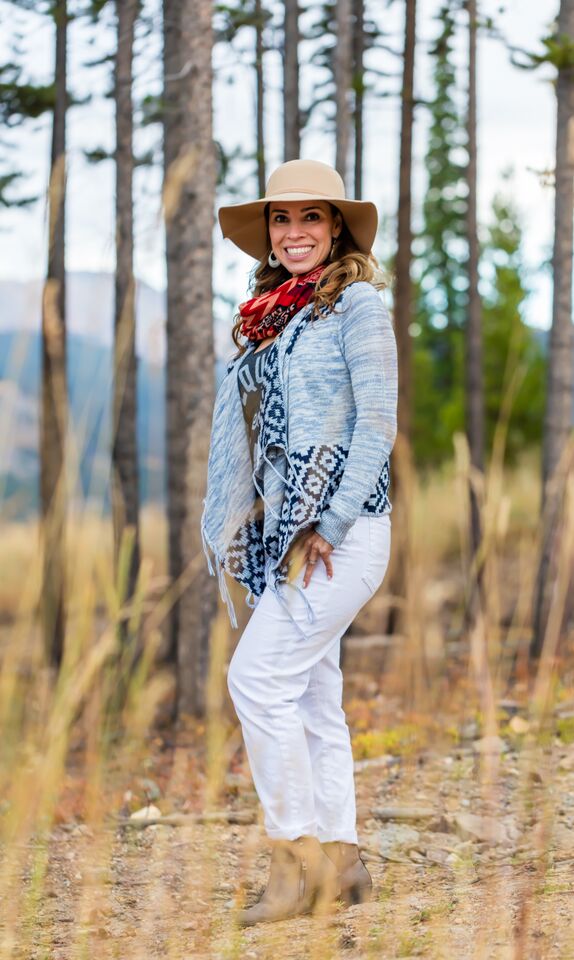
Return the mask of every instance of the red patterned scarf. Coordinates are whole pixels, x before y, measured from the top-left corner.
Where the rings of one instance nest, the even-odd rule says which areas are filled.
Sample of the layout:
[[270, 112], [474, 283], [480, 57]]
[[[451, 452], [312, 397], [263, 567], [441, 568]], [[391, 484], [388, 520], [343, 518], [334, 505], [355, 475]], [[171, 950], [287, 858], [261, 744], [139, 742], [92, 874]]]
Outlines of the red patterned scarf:
[[253, 341], [259, 341], [279, 334], [294, 315], [310, 300], [316, 285], [326, 266], [322, 264], [306, 274], [292, 277], [274, 289], [240, 304], [239, 312], [243, 320], [240, 330], [242, 335]]

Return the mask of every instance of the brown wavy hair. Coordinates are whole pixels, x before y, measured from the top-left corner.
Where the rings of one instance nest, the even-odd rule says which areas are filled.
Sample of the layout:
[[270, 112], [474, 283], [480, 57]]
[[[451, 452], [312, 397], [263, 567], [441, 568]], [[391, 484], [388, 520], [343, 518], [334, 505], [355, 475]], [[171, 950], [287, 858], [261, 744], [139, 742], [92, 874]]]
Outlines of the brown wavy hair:
[[[313, 318], [319, 318], [321, 308], [334, 309], [334, 305], [343, 290], [350, 284], [356, 281], [368, 281], [378, 290], [387, 288], [388, 283], [373, 253], [365, 254], [359, 250], [341, 214], [342, 220], [342, 229], [333, 247], [328, 263], [319, 280], [310, 301], [314, 305]], [[289, 272], [281, 263], [276, 269], [269, 266], [267, 258], [271, 249], [268, 229], [268, 250], [265, 256], [254, 268], [251, 274], [249, 288], [251, 297], [258, 296], [275, 288], [292, 277]], [[238, 349], [237, 358], [245, 352], [247, 345], [241, 341], [240, 328], [243, 320], [238, 311], [234, 317], [234, 325], [232, 329], [232, 338]], [[333, 216], [341, 212], [333, 204], [329, 203]], [[269, 203], [264, 209], [267, 226], [269, 222]]]

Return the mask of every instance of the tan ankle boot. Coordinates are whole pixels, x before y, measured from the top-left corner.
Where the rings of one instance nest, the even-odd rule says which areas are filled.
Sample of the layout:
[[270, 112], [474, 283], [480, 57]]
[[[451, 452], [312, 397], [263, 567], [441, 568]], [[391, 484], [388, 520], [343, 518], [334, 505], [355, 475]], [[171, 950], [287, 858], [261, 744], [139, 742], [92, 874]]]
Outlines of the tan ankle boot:
[[317, 837], [303, 836], [293, 841], [281, 840], [274, 842], [267, 886], [258, 903], [238, 913], [238, 923], [243, 926], [252, 925], [259, 922], [280, 920], [306, 913], [324, 913], [332, 906], [339, 893], [339, 887], [336, 868], [329, 857], [322, 850]]
[[360, 856], [357, 845], [336, 841], [320, 844], [324, 851], [336, 866], [338, 872], [340, 888], [340, 897], [348, 905], [365, 902], [372, 896], [372, 879], [368, 870]]

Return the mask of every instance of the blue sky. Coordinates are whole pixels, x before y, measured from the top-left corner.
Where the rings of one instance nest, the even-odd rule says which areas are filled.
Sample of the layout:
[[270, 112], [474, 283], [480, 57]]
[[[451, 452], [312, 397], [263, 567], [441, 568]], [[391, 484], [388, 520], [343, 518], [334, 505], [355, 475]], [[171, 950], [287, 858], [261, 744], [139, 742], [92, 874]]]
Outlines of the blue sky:
[[[499, 41], [482, 37], [479, 50], [479, 216], [486, 224], [494, 194], [501, 187], [503, 170], [514, 169], [512, 192], [523, 218], [525, 259], [530, 267], [532, 295], [525, 311], [528, 322], [547, 328], [551, 314], [551, 285], [549, 271], [542, 266], [551, 253], [554, 192], [540, 172], [552, 169], [555, 137], [555, 108], [551, 68], [526, 73], [511, 65], [508, 52]], [[96, 29], [79, 21], [70, 28], [70, 86], [78, 95], [93, 94], [92, 102], [69, 112], [68, 270], [112, 271], [114, 266], [113, 169], [109, 162], [93, 168], [83, 159], [82, 149], [113, 144], [113, 104], [102, 97], [109, 82], [107, 66], [87, 68], [85, 64], [113, 48], [113, 31], [105, 24]], [[384, 258], [393, 252], [398, 179], [399, 105], [397, 97], [369, 98], [366, 106], [364, 196], [377, 204], [382, 226], [377, 252]], [[254, 84], [249, 67], [250, 41], [246, 33], [236, 55], [223, 47], [215, 49], [214, 134], [228, 150], [254, 137]], [[45, 268], [46, 220], [45, 205], [42, 199], [31, 210], [3, 212], [0, 233], [0, 279], [24, 279], [41, 276]], [[137, 213], [136, 275], [158, 289], [165, 285], [159, 170], [139, 168], [136, 181]], [[537, 51], [558, 9], [558, 0], [548, 4], [535, 0], [482, 1], [482, 12], [494, 15], [505, 37], [514, 45]], [[49, 21], [34, 14], [14, 14], [14, 8], [0, 0], [0, 16], [7, 26], [0, 47], [6, 56], [11, 30], [22, 29], [26, 66], [34, 79], [49, 79], [52, 67], [52, 36]], [[45, 191], [49, 150], [49, 122], [43, 119], [29, 129], [10, 133], [12, 165], [30, 174], [24, 190]], [[235, 303], [244, 298], [252, 260], [221, 239], [215, 226], [214, 282], [217, 293]], [[279, 52], [271, 52], [266, 61], [266, 129], [269, 172], [282, 161], [281, 112], [281, 65]], [[437, 0], [419, 0], [419, 41], [416, 82], [416, 94], [423, 99], [430, 94], [430, 65], [426, 50], [438, 28], [433, 18], [440, 4]], [[157, 37], [139, 38], [137, 93], [161, 91], [161, 50]], [[304, 138], [301, 155], [334, 163], [334, 142], [318, 114]], [[425, 189], [424, 160], [427, 114], [419, 107], [415, 135], [414, 216], [418, 217]], [[396, 2], [387, 9], [375, 2], [369, 4], [396, 51], [401, 49], [402, 4]], [[398, 76], [385, 83], [391, 92], [399, 89], [400, 60], [379, 51], [372, 62]], [[245, 164], [237, 164], [234, 180], [245, 185], [241, 200], [256, 197], [256, 183]], [[221, 337], [229, 330], [233, 308], [218, 297], [215, 310]], [[306, 64], [310, 45], [302, 44], [302, 95], [305, 102], [315, 73]], [[464, 82], [465, 38], [462, 34], [456, 55]], [[141, 149], [159, 135], [149, 130], [138, 135]], [[158, 2], [150, 0], [147, 7], [159, 19]]]

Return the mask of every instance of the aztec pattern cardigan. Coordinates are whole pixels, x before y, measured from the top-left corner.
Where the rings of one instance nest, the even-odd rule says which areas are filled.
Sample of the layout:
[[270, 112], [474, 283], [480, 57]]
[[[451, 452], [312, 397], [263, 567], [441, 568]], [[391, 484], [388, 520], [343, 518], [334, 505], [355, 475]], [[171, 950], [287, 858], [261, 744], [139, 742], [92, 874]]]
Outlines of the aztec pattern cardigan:
[[[232, 626], [238, 626], [225, 578], [225, 571], [247, 589], [246, 604], [254, 608], [267, 585], [289, 611], [285, 587], [293, 587], [306, 599], [309, 621], [314, 622], [314, 613], [303, 589], [289, 582], [289, 562], [283, 560], [296, 535], [311, 526], [336, 548], [360, 514], [389, 514], [392, 508], [388, 496], [391, 452], [396, 435], [397, 383], [397, 348], [391, 321], [375, 287], [364, 280], [347, 285], [331, 310], [323, 307], [319, 318], [312, 319], [312, 303], [296, 313], [266, 352], [265, 374], [262, 386], [261, 428], [252, 463], [237, 379], [239, 356], [232, 359], [216, 396], [211, 432], [206, 495], [201, 523], [202, 540], [210, 574], [215, 574], [209, 554], [215, 560], [221, 596], [226, 601]], [[246, 349], [256, 349], [253, 341]]]

